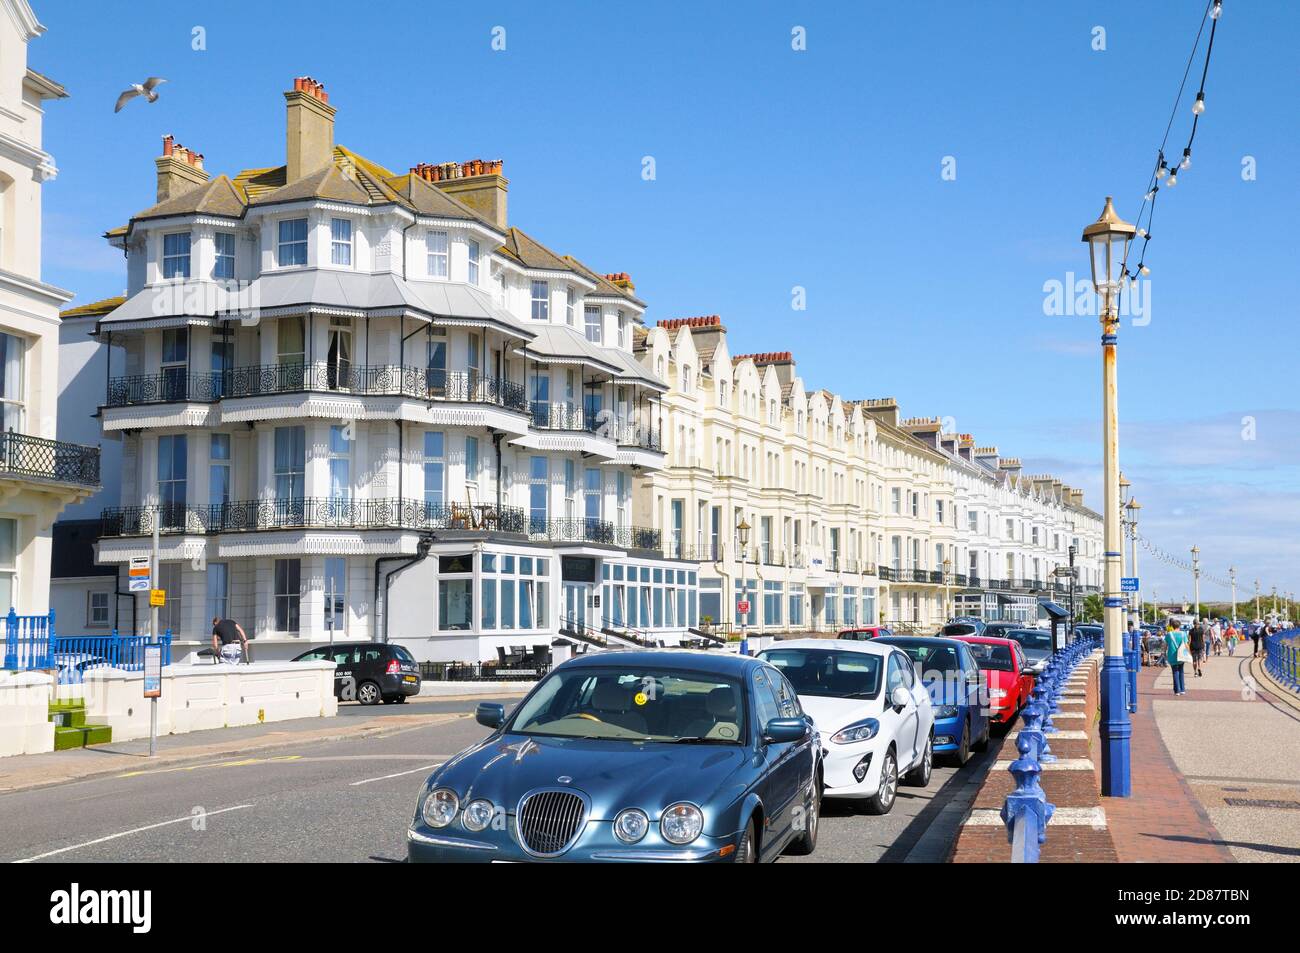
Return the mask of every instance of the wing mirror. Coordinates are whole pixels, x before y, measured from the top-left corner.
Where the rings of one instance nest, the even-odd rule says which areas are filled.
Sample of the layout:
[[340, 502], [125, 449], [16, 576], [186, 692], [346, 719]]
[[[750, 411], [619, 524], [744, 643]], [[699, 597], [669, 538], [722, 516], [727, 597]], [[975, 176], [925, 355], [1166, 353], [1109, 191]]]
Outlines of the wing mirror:
[[476, 711], [476, 720], [480, 724], [493, 729], [499, 728], [504, 724], [505, 718], [504, 706], [499, 703], [482, 702], [478, 705]]
[[910, 695], [902, 685], [897, 685], [890, 694], [890, 702], [895, 709], [901, 710], [905, 708], [910, 700]]
[[1025, 666], [1020, 669], [1020, 674], [1023, 675], [1032, 676], [1036, 675], [1036, 670], [1031, 666]]
[[810, 729], [808, 724], [803, 718], [775, 718], [768, 721], [763, 732], [763, 740], [770, 743], [781, 743], [796, 742], [803, 739]]

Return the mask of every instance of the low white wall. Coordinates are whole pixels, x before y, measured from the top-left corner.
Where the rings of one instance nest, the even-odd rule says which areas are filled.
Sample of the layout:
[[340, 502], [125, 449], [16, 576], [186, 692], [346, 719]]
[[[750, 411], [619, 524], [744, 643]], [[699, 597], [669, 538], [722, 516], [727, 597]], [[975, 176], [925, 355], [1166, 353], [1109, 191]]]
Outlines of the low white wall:
[[0, 672], [0, 757], [12, 755], [49, 752], [54, 749], [54, 724], [49, 721], [49, 706], [53, 684], [52, 675], [35, 672]]
[[[158, 735], [311, 717], [331, 717], [337, 713], [337, 700], [334, 695], [334, 663], [318, 662], [256, 662], [246, 665], [170, 665], [162, 670], [162, 695], [158, 702]], [[101, 669], [86, 673], [84, 688], [88, 723], [110, 725], [114, 742], [149, 736], [151, 701], [143, 697], [143, 673]]]
[[524, 695], [536, 685], [536, 681], [508, 680], [478, 681], [426, 681], [421, 683], [420, 696], [446, 697], [479, 695], [494, 696]]

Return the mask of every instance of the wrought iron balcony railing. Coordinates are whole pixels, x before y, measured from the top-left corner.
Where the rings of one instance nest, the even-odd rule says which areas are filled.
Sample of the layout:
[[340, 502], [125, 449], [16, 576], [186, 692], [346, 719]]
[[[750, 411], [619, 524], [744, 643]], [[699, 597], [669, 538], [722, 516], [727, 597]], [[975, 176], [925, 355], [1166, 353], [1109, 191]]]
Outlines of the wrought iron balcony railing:
[[151, 535], [156, 521], [160, 534], [208, 534], [272, 530], [345, 528], [349, 529], [476, 530], [524, 534], [528, 522], [522, 508], [433, 503], [410, 499], [371, 499], [305, 498], [301, 499], [269, 499], [213, 504], [168, 504], [104, 508], [101, 515], [101, 537], [123, 537]]
[[64, 483], [96, 488], [100, 486], [100, 448], [43, 438], [15, 432], [0, 433], [0, 475], [11, 475], [46, 481]]
[[549, 519], [530, 515], [526, 520], [529, 536], [534, 539], [556, 542], [594, 543], [648, 551], [659, 551], [663, 545], [660, 531], [639, 526], [619, 526], [607, 520], [583, 518]]
[[319, 363], [283, 363], [235, 367], [224, 371], [191, 372], [185, 368], [165, 368], [154, 374], [117, 377], [109, 380], [107, 403], [109, 407], [178, 402], [211, 403], [222, 399], [309, 392], [345, 393], [372, 396], [404, 396], [421, 400], [489, 404], [520, 412], [528, 411], [523, 384], [470, 371], [452, 371], [418, 366], [337, 364]]

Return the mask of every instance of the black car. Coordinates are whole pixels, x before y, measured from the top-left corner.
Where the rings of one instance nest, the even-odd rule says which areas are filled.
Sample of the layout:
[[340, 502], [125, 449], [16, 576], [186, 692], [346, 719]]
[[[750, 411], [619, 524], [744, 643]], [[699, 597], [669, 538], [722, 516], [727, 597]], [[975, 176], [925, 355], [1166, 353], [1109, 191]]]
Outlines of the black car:
[[1076, 638], [1083, 637], [1093, 637], [1104, 636], [1105, 633], [1104, 626], [1098, 624], [1086, 623], [1076, 623], [1074, 630]]
[[293, 661], [323, 660], [336, 662], [334, 689], [336, 697], [341, 700], [355, 700], [364, 705], [375, 705], [382, 699], [385, 703], [404, 703], [408, 696], [418, 694], [422, 685], [418, 665], [412, 655], [402, 646], [389, 643], [366, 642], [324, 646], [311, 650], [296, 657]]
[[986, 624], [983, 637], [1008, 638], [1007, 633], [1014, 629], [1024, 628], [1024, 623], [1020, 623], [1012, 621], [994, 621]]

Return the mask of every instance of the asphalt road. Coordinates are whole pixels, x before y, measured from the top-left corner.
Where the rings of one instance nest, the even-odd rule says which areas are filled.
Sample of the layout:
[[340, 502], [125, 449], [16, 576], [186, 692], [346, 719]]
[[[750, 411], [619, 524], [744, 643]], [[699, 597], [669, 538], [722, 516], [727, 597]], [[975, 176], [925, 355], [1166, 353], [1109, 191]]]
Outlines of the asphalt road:
[[[0, 861], [153, 862], [393, 862], [405, 859], [404, 835], [420, 785], [433, 767], [486, 733], [471, 717], [476, 701], [439, 701], [376, 707], [342, 706], [339, 717], [458, 712], [461, 717], [428, 725], [402, 726], [384, 735], [287, 746], [241, 755], [150, 768], [0, 795]], [[991, 756], [983, 754], [962, 770], [937, 765], [929, 789], [902, 788], [894, 811], [887, 817], [868, 816], [828, 801], [816, 854], [800, 861], [825, 862], [940, 860], [956, 830], [962, 797], [973, 795], [971, 782]]]

